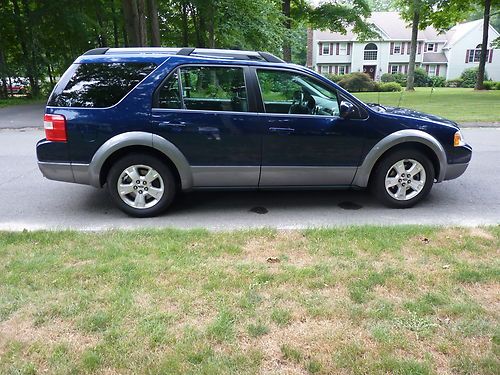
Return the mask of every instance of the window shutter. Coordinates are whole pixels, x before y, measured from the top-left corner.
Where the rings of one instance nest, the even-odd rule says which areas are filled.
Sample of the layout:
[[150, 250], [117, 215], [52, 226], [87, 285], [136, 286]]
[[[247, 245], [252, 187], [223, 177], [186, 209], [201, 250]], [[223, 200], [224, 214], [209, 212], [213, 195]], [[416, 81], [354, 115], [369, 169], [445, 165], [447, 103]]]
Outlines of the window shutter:
[[469, 53], [470, 50], [468, 50], [470, 49], [466, 50], [465, 63], [468, 63]]
[[331, 75], [332, 71], [332, 67], [333, 69], [332, 65], [329, 65], [329, 72]]
[[332, 55], [333, 55], [333, 43], [330, 43], [329, 48], [329, 54]]
[[347, 55], [350, 55], [351, 49], [351, 43], [347, 43]]
[[421, 54], [422, 46], [422, 42], [418, 42], [418, 54]]
[[437, 52], [437, 43], [434, 43], [433, 50], [435, 52]]
[[346, 74], [349, 74], [350, 73], [350, 69], [349, 65], [346, 65], [345, 70]]
[[408, 65], [405, 65], [404, 68], [404, 73], [407, 74], [408, 72]]
[[425, 69], [428, 74], [429, 71], [429, 65], [425, 65]]
[[402, 41], [401, 46], [400, 54], [404, 54], [405, 48], [405, 44], [407, 44], [403, 42]]
[[319, 43], [319, 55], [322, 55], [323, 51], [323, 43]]
[[389, 63], [388, 68], [388, 73], [391, 73], [391, 66]]
[[489, 50], [489, 58], [488, 62], [491, 63], [492, 63], [493, 49], [493, 48]]
[[335, 65], [335, 73], [337, 76], [338, 72], [338, 65]]
[[390, 45], [390, 54], [393, 55], [394, 51], [394, 42], [391, 42]]
[[339, 47], [340, 43], [336, 43], [336, 55], [339, 55]]
[[441, 65], [437, 65], [436, 68], [435, 72], [435, 76], [439, 76], [440, 66]]
[[411, 42], [407, 42], [407, 54], [410, 54], [411, 44]]

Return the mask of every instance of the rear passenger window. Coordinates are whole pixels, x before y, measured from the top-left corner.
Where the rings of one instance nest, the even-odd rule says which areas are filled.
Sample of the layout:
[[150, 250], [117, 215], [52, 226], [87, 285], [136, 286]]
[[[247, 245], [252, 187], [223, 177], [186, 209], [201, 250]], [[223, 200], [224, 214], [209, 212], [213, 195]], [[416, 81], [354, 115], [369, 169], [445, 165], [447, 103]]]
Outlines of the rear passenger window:
[[103, 108], [112, 106], [119, 102], [123, 97], [156, 68], [156, 65], [152, 63], [130, 63], [88, 63], [78, 64], [67, 84], [63, 87], [56, 87], [49, 100], [48, 106], [73, 107], [84, 107]]
[[[160, 108], [181, 108], [195, 110], [230, 111], [243, 112], [248, 110], [247, 94], [245, 84], [243, 68], [221, 67], [201, 67], [195, 66], [181, 68], [171, 76], [160, 89], [158, 104]], [[180, 90], [182, 95], [178, 95]], [[181, 81], [179, 86], [179, 77]]]

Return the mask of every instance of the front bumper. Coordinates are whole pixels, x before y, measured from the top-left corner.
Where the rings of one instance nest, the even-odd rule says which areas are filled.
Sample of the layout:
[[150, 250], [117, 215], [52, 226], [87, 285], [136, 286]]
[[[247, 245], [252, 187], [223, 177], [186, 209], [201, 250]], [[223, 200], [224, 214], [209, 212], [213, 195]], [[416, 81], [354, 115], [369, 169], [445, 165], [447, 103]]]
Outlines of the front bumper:
[[51, 180], [76, 183], [90, 185], [95, 185], [91, 183], [91, 182], [88, 164], [67, 163], [53, 162], [46, 162], [38, 161], [38, 166], [44, 177]]
[[450, 180], [455, 179], [462, 175], [466, 170], [469, 164], [470, 163], [460, 163], [458, 164], [448, 164], [446, 170], [444, 178], [444, 180]]

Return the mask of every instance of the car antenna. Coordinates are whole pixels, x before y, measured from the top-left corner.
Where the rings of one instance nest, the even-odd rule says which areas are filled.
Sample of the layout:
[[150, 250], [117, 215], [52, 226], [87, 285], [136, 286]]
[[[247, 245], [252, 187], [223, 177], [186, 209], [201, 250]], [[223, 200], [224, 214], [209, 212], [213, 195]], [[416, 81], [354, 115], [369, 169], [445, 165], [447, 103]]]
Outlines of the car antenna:
[[402, 102], [403, 93], [404, 91], [402, 90], [399, 98], [397, 107], [400, 108], [401, 100]]

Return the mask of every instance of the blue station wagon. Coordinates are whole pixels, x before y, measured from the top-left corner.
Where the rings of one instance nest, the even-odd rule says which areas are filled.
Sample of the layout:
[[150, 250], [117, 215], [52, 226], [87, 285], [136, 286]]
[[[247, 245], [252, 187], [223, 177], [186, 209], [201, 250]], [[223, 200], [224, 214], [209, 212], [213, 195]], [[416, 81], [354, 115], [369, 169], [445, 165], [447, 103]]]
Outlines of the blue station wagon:
[[178, 192], [199, 189], [270, 189], [369, 188], [384, 205], [399, 208], [409, 208], [426, 197], [434, 183], [456, 178], [464, 173], [471, 158], [472, 148], [466, 144], [456, 123], [439, 117], [410, 110], [364, 103], [328, 79], [305, 67], [286, 63], [271, 54], [263, 52], [184, 48], [102, 48], [89, 51], [77, 59], [61, 78], [49, 98], [44, 118], [45, 138], [36, 143], [38, 164], [44, 176], [50, 179], [107, 188], [114, 202], [126, 213], [140, 217], [158, 215], [167, 209]]

